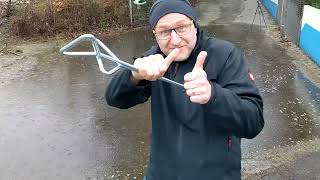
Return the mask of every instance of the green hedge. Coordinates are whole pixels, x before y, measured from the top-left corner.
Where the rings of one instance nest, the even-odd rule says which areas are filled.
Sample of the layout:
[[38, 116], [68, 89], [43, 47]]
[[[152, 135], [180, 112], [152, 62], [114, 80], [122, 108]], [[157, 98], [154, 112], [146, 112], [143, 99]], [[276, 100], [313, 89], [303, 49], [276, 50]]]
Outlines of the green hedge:
[[306, 5], [310, 5], [316, 8], [320, 9], [320, 0], [306, 0], [305, 3]]

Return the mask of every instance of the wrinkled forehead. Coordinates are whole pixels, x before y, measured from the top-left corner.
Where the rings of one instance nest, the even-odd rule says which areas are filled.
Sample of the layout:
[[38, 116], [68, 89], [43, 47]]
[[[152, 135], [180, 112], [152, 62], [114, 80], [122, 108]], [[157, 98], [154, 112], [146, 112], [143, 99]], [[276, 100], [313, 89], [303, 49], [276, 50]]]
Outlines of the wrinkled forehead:
[[169, 13], [160, 18], [155, 27], [155, 29], [157, 29], [163, 27], [171, 27], [176, 25], [190, 23], [191, 19], [187, 16], [183, 14], [177, 13]]

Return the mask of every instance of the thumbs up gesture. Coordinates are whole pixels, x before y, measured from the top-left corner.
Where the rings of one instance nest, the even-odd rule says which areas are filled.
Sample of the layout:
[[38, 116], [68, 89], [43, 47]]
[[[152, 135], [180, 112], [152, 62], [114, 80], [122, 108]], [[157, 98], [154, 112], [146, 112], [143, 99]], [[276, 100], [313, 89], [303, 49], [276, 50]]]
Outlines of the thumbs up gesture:
[[211, 85], [207, 78], [207, 74], [206, 73], [203, 69], [203, 65], [207, 56], [207, 52], [205, 51], [201, 51], [198, 56], [196, 63], [192, 71], [192, 72], [187, 73], [184, 77], [184, 87], [186, 90], [186, 94], [190, 97], [190, 101], [194, 103], [203, 104], [205, 104], [210, 100], [211, 96]]

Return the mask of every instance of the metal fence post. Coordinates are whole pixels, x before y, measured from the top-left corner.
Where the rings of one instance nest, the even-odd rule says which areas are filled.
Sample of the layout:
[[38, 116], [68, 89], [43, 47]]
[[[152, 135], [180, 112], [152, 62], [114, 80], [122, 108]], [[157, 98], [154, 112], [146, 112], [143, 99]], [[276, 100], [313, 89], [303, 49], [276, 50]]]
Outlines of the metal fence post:
[[131, 0], [129, 0], [129, 5], [130, 19], [130, 24], [132, 27], [133, 23], [133, 17], [132, 8], [132, 4]]

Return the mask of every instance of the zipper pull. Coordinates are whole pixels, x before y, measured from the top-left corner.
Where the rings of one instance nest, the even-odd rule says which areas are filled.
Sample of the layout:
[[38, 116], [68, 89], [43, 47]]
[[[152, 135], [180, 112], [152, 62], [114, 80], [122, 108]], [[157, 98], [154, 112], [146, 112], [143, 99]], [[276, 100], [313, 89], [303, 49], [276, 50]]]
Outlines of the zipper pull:
[[232, 141], [231, 136], [228, 136], [228, 147], [231, 148], [232, 146]]
[[177, 73], [179, 64], [177, 63], [176, 62], [175, 67], [173, 77], [175, 78]]

